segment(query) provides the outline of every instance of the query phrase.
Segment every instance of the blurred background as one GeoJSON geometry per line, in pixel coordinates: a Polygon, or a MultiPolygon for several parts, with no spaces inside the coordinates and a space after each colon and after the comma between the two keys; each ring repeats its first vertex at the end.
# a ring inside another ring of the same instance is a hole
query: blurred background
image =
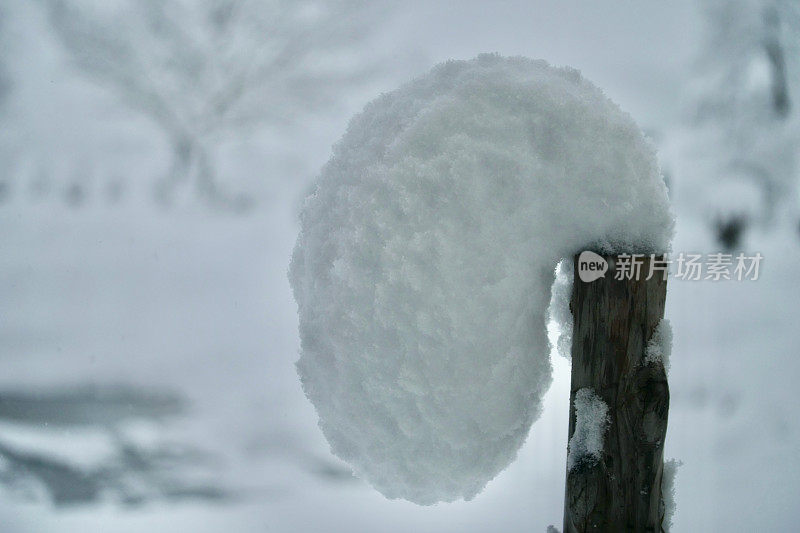
{"type": "Polygon", "coordinates": [[[673,531],[792,531],[800,519],[799,328],[800,203],[797,153],[800,146],[800,5],[778,0],[505,1],[217,0],[0,0],[0,531],[17,533],[61,531],[327,531],[544,531],[548,524],[560,525],[563,505],[570,364],[554,355],[554,383],[518,459],[472,501],[426,507],[383,499],[330,453],[292,366],[298,355],[296,309],[286,277],[301,201],[351,116],[371,99],[449,58],[466,59],[483,52],[528,56],[578,68],[634,117],[656,144],[678,218],[675,252],[745,251],[764,255],[758,281],[670,281],[667,310],[675,334],[670,376],[672,397],[666,454],[679,460],[673,531]]]}

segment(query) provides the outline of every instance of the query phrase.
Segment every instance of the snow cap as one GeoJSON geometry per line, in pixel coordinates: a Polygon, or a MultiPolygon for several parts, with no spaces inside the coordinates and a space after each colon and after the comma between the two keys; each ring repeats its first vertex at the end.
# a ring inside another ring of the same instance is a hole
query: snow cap
{"type": "Polygon", "coordinates": [[[538,413],[552,378],[545,321],[557,261],[586,249],[643,253],[667,251],[674,223],[654,151],[632,119],[575,70],[523,58],[482,55],[470,61],[448,61],[410,83],[371,102],[352,121],[305,203],[289,275],[299,309],[301,353],[297,366],[304,390],[318,411],[320,425],[334,452],[384,495],[425,504],[473,497],[514,459],[538,413]]]}

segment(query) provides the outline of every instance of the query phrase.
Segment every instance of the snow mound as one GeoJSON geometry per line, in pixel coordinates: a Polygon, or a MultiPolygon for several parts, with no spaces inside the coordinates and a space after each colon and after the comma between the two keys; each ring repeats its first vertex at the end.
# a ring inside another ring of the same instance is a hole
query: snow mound
{"type": "Polygon", "coordinates": [[[596,463],[602,456],[603,449],[604,435],[609,423],[608,410],[607,404],[590,388],[582,388],[576,392],[574,403],[576,420],[575,429],[568,445],[567,467],[569,471],[580,465],[588,465],[596,463]]]}
{"type": "Polygon", "coordinates": [[[288,273],[298,306],[301,354],[297,366],[304,390],[317,409],[321,427],[334,452],[384,495],[425,504],[473,497],[514,459],[541,407],[542,398],[551,380],[545,317],[557,262],[589,246],[603,251],[662,252],[668,248],[673,221],[653,149],[631,119],[574,69],[552,67],[542,61],[486,55],[470,61],[448,61],[396,91],[378,97],[353,119],[302,208],[300,232],[288,273]]]}

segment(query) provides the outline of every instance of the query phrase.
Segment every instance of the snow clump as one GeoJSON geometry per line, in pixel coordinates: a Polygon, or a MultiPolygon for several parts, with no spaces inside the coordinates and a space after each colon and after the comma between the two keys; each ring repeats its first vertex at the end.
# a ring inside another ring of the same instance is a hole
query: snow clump
{"type": "Polygon", "coordinates": [[[661,319],[646,346],[645,351],[645,363],[650,364],[660,362],[664,365],[665,369],[669,371],[669,358],[671,354],[672,344],[672,331],[670,322],[666,319],[661,319]]]}
{"type": "Polygon", "coordinates": [[[564,358],[570,359],[573,333],[573,318],[570,306],[574,280],[573,265],[572,260],[565,259],[559,262],[555,270],[555,278],[551,288],[551,299],[548,308],[548,320],[555,325],[556,336],[551,345],[551,351],[553,350],[564,358]]]}
{"type": "Polygon", "coordinates": [[[682,461],[674,459],[664,461],[661,490],[665,511],[662,526],[665,532],[669,533],[673,525],[673,521],[676,508],[676,500],[675,496],[677,471],[679,467],[683,465],[682,461]]]}
{"type": "Polygon", "coordinates": [[[586,466],[594,464],[602,458],[604,435],[609,423],[608,406],[591,388],[582,388],[576,392],[574,402],[576,420],[574,433],[570,439],[568,446],[567,467],[569,471],[580,465],[586,466]]]}
{"type": "Polygon", "coordinates": [[[305,202],[289,275],[298,306],[301,353],[297,366],[304,391],[314,405],[331,450],[386,496],[425,504],[471,498],[512,461],[538,415],[552,376],[545,323],[556,263],[588,247],[609,252],[662,253],[668,250],[673,224],[666,191],[653,149],[631,118],[575,70],[528,59],[481,55],[472,61],[448,61],[397,90],[378,97],[353,119],[305,202]]]}

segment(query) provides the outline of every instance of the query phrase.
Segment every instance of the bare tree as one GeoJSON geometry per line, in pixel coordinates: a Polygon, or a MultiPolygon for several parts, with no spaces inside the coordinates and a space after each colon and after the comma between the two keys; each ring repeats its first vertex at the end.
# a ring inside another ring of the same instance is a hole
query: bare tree
{"type": "Polygon", "coordinates": [[[212,146],[220,137],[243,128],[294,121],[301,114],[332,103],[346,89],[370,74],[374,68],[355,60],[354,46],[365,38],[374,9],[364,0],[119,0],[45,0],[53,28],[80,69],[116,90],[130,106],[149,116],[165,133],[171,145],[172,166],[168,176],[157,188],[161,199],[168,199],[177,182],[194,180],[200,195],[216,203],[233,201],[220,190],[212,157],[212,146]]]}
{"type": "MultiPolygon", "coordinates": [[[[727,179],[749,180],[757,185],[763,199],[763,208],[758,217],[766,221],[770,220],[781,201],[796,194],[797,149],[799,138],[797,124],[797,92],[800,79],[797,60],[800,49],[800,6],[789,0],[706,0],[704,5],[707,24],[707,37],[698,66],[695,125],[702,133],[700,145],[705,153],[714,159],[712,176],[722,183],[727,179]]],[[[714,218],[718,237],[725,233],[726,245],[736,245],[730,242],[731,221],[735,219],[737,236],[742,230],[742,212],[714,218]]]]}

